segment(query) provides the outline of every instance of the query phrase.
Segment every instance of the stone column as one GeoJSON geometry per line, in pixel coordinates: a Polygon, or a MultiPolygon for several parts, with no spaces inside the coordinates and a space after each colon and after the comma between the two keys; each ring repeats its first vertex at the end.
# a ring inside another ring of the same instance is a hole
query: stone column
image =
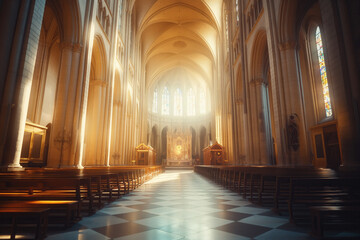
{"type": "Polygon", "coordinates": [[[2,133],[0,139],[0,146],[1,170],[14,170],[21,169],[20,162],[20,157],[24,133],[26,119],[31,90],[32,78],[34,69],[37,50],[45,4],[45,0],[34,0],[30,1],[5,1],[2,5],[0,12],[0,19],[3,24],[1,29],[3,34],[10,37],[1,39],[0,44],[0,49],[3,55],[0,65],[0,97],[1,101],[0,116],[0,132],[2,133]]]}
{"type": "Polygon", "coordinates": [[[69,133],[71,137],[71,143],[68,149],[67,148],[63,154],[65,158],[62,165],[65,167],[76,167],[76,151],[78,143],[79,127],[78,129],[79,119],[79,114],[75,104],[77,96],[82,93],[82,89],[77,88],[78,81],[83,82],[78,78],[80,61],[81,47],[79,44],[74,44],[72,50],[72,59],[70,73],[70,79],[68,89],[68,93],[66,111],[66,115],[64,129],[68,129],[69,133]]]}
{"type": "MultiPolygon", "coordinates": [[[[304,107],[301,100],[302,98],[301,92],[302,88],[299,77],[298,70],[299,65],[296,58],[296,43],[291,41],[287,42],[279,44],[279,48],[280,52],[282,69],[284,78],[283,85],[285,97],[287,100],[285,103],[287,120],[291,114],[292,115],[296,114],[299,119],[299,146],[298,150],[290,149],[287,142],[285,142],[288,153],[288,158],[283,160],[286,165],[311,165],[311,159],[309,149],[308,139],[306,131],[304,124],[304,107]]],[[[274,85],[272,91],[274,92],[278,91],[274,85]]],[[[288,129],[286,125],[282,127],[286,130],[288,129]]]]}
{"type": "Polygon", "coordinates": [[[332,0],[334,1],[319,0],[323,27],[324,31],[323,35],[324,53],[326,60],[326,66],[334,115],[338,125],[338,132],[343,164],[346,166],[360,166],[359,155],[359,137],[356,136],[359,126],[356,125],[356,118],[359,118],[359,107],[356,98],[357,94],[353,96],[352,91],[356,86],[351,78],[353,77],[347,61],[346,49],[343,28],[342,30],[341,24],[345,19],[340,19],[341,13],[342,1],[332,0]]]}
{"type": "Polygon", "coordinates": [[[48,167],[60,167],[65,165],[64,159],[68,160],[65,152],[69,151],[71,145],[72,139],[72,127],[67,125],[66,124],[66,118],[68,101],[71,82],[72,67],[73,47],[72,43],[67,42],[61,44],[62,50],[60,64],[59,78],[58,81],[53,120],[52,129],[51,129],[49,145],[48,162],[48,167]]]}

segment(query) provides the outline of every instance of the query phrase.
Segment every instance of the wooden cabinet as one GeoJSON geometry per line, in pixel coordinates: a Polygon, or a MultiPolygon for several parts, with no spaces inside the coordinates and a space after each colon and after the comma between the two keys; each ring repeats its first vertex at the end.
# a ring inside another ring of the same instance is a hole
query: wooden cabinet
{"type": "Polygon", "coordinates": [[[314,155],[313,162],[314,167],[319,168],[325,168],[338,169],[342,163],[341,156],[341,152],[338,134],[336,121],[331,121],[321,124],[317,125],[311,128],[311,135],[312,139],[313,151],[314,155]]]}
{"type": "Polygon", "coordinates": [[[214,144],[203,149],[204,165],[223,165],[227,163],[227,162],[225,159],[225,154],[224,147],[218,143],[214,143],[214,144]]]}
{"type": "Polygon", "coordinates": [[[26,166],[32,166],[39,167],[47,165],[44,158],[44,154],[46,135],[47,127],[27,122],[26,122],[22,148],[20,161],[21,165],[26,166]]]}
{"type": "Polygon", "coordinates": [[[151,147],[146,145],[143,143],[140,144],[140,145],[136,147],[136,165],[155,165],[156,163],[156,154],[155,150],[151,147]]]}

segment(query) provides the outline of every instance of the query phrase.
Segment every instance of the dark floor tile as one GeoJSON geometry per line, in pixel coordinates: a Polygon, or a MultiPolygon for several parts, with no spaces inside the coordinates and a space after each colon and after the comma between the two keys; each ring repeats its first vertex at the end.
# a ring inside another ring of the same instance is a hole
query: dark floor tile
{"type": "Polygon", "coordinates": [[[219,203],[216,204],[207,206],[209,207],[216,208],[224,210],[226,210],[234,208],[234,205],[230,205],[219,203]]]}
{"type": "Polygon", "coordinates": [[[146,210],[156,208],[162,207],[161,206],[153,204],[139,204],[135,205],[131,205],[126,207],[133,208],[139,210],[146,210]]]}
{"type": "Polygon", "coordinates": [[[234,222],[229,224],[221,226],[215,229],[223,231],[230,233],[239,235],[251,238],[253,238],[262,234],[272,229],[270,228],[269,228],[253,225],[236,222],[234,222]]]}
{"type": "Polygon", "coordinates": [[[283,217],[285,216],[281,216],[276,213],[273,211],[269,209],[270,210],[263,213],[257,215],[261,215],[264,216],[279,217],[283,217]]]}
{"type": "Polygon", "coordinates": [[[247,217],[252,216],[249,214],[241,213],[225,211],[220,211],[222,212],[217,212],[210,215],[212,216],[229,220],[237,221],[247,217]]]}
{"type": "Polygon", "coordinates": [[[296,224],[291,223],[287,223],[285,224],[280,226],[276,229],[280,229],[290,231],[304,233],[309,233],[311,229],[309,228],[300,227],[295,225],[296,224]]]}
{"type": "Polygon", "coordinates": [[[127,223],[126,223],[111,225],[99,228],[94,228],[93,230],[110,238],[115,238],[124,236],[138,233],[146,231],[153,229],[152,228],[138,224],[131,222],[127,223]]]}
{"type": "MultiPolygon", "coordinates": [[[[48,225],[47,232],[50,236],[50,234],[54,234],[64,232],[64,225],[62,224],[60,225],[48,225]]],[[[78,223],[76,223],[70,226],[71,227],[66,228],[66,232],[77,231],[87,229],[87,227],[82,225],[78,223]]]]}
{"type": "Polygon", "coordinates": [[[153,217],[157,216],[158,215],[147,213],[148,212],[139,211],[137,212],[133,212],[121,214],[115,215],[114,216],[130,221],[134,221],[146,218],[153,217]]]}

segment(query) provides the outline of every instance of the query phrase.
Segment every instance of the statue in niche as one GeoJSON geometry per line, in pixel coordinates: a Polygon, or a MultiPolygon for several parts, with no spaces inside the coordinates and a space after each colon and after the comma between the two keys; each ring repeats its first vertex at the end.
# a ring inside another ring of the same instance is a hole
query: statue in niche
{"type": "Polygon", "coordinates": [[[289,117],[287,129],[288,140],[288,144],[289,148],[295,150],[293,151],[297,151],[299,147],[299,132],[298,125],[297,121],[299,120],[298,115],[295,113],[294,113],[289,116],[289,117]]]}

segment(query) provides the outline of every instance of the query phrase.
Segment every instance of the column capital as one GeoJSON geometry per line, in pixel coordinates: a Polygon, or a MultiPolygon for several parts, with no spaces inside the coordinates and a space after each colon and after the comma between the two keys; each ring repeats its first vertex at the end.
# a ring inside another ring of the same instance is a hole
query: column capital
{"type": "Polygon", "coordinates": [[[68,50],[76,52],[80,52],[80,51],[82,47],[83,46],[79,43],[65,42],[61,42],[60,45],[63,50],[68,50]]]}
{"type": "Polygon", "coordinates": [[[80,52],[82,48],[82,45],[80,43],[77,43],[73,44],[73,51],[76,52],[80,52]]]}
{"type": "Polygon", "coordinates": [[[295,49],[296,47],[296,42],[294,41],[286,41],[288,42],[283,42],[278,44],[279,50],[282,51],[288,50],[291,49],[295,49]]]}
{"type": "Polygon", "coordinates": [[[235,99],[235,103],[238,104],[244,103],[243,102],[243,98],[239,97],[236,97],[235,99]]]}
{"type": "Polygon", "coordinates": [[[94,79],[96,80],[91,80],[90,83],[91,85],[106,86],[107,85],[106,81],[104,81],[101,79],[94,79]]]}
{"type": "Polygon", "coordinates": [[[114,100],[114,103],[113,101],[114,106],[121,107],[122,106],[122,102],[119,100],[114,100]]]}
{"type": "Polygon", "coordinates": [[[249,82],[253,85],[260,85],[265,84],[265,83],[263,78],[255,78],[253,79],[249,82]]]}

